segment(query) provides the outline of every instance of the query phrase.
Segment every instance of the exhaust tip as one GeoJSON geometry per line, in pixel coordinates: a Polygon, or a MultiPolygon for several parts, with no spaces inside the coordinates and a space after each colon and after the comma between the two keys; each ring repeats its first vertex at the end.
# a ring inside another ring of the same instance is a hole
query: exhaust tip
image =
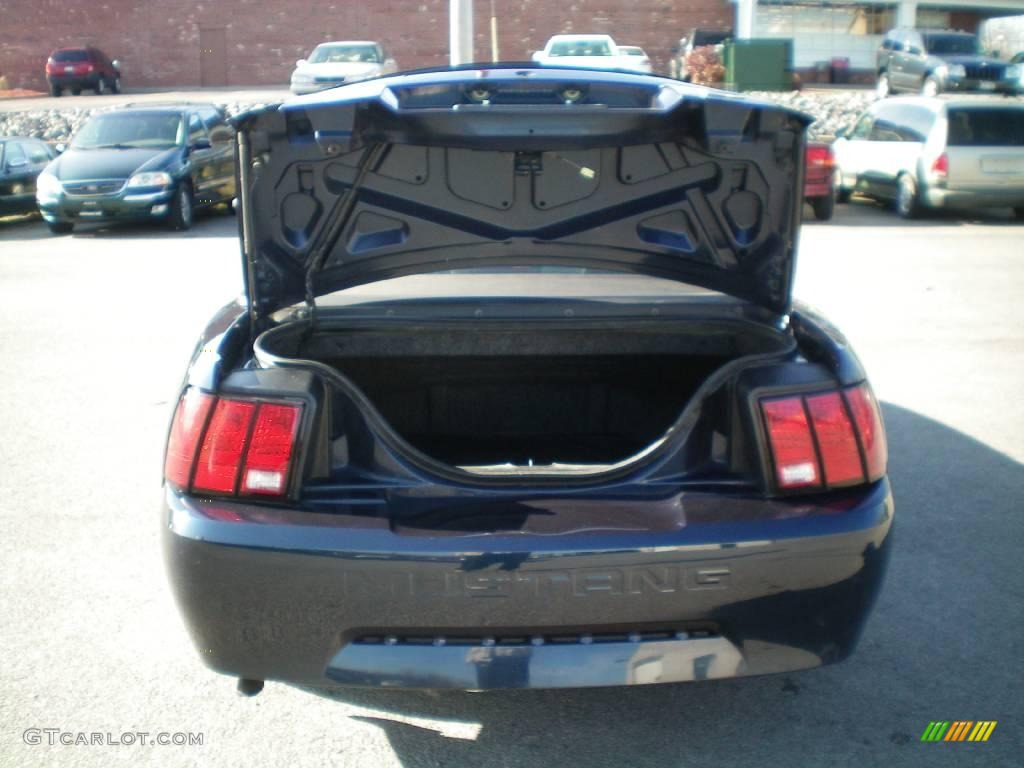
{"type": "Polygon", "coordinates": [[[255,679],[239,678],[237,684],[237,692],[240,696],[247,697],[253,697],[260,693],[264,687],[264,681],[255,679]]]}

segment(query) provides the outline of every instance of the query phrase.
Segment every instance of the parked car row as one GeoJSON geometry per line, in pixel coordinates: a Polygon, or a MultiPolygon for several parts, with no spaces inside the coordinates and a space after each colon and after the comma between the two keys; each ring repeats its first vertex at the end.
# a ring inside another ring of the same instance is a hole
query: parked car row
{"type": "Polygon", "coordinates": [[[185,230],[191,226],[194,210],[232,201],[235,195],[234,133],[223,112],[213,105],[192,105],[144,106],[101,113],[92,117],[78,132],[66,151],[48,165],[37,180],[37,204],[52,233],[68,233],[79,222],[164,221],[174,229],[185,230]]]}
{"type": "Polygon", "coordinates": [[[902,97],[875,102],[848,131],[842,131],[832,146],[838,170],[837,193],[839,202],[845,202],[853,192],[893,203],[898,214],[908,219],[930,209],[1011,207],[1018,218],[1024,218],[1024,104],[1012,100],[961,96],[944,98],[902,97]]]}
{"type": "Polygon", "coordinates": [[[234,131],[223,112],[210,104],[138,106],[98,113],[84,124],[66,148],[58,144],[58,153],[37,139],[14,137],[0,139],[0,215],[29,212],[37,207],[52,233],[67,234],[79,223],[109,223],[125,221],[163,221],[176,230],[189,229],[196,210],[226,203],[230,213],[235,193],[234,131]]]}
{"type": "MultiPolygon", "coordinates": [[[[909,91],[932,97],[943,92],[983,91],[1013,94],[1024,93],[1024,65],[1015,58],[1008,63],[982,53],[978,36],[961,31],[920,28],[894,28],[886,34],[876,56],[877,92],[883,98],[893,93],[909,91]]],[[[379,42],[370,41],[334,41],[318,44],[307,58],[298,60],[290,80],[291,91],[298,95],[397,72],[399,66],[379,42]]],[[[564,34],[551,37],[543,49],[533,54],[533,60],[541,65],[582,67],[605,70],[615,69],[652,73],[651,60],[640,46],[618,45],[611,36],[600,34],[564,34]]],[[[95,47],[84,47],[53,50],[46,63],[46,76],[52,96],[59,96],[66,90],[76,95],[85,90],[119,92],[121,85],[120,64],[95,47]]],[[[687,58],[697,47],[720,46],[734,35],[730,28],[694,28],[671,49],[669,76],[683,80],[689,80],[687,58]]]]}

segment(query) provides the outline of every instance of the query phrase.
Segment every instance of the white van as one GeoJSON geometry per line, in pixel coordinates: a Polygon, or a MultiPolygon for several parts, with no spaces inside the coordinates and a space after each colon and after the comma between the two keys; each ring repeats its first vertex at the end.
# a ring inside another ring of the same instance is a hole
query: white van
{"type": "Polygon", "coordinates": [[[1018,218],[1024,218],[1024,102],[990,97],[914,97],[896,98],[875,102],[848,131],[842,131],[833,146],[837,167],[838,202],[845,202],[854,191],[877,199],[894,201],[897,212],[908,219],[929,208],[1013,208],[1018,218]]]}

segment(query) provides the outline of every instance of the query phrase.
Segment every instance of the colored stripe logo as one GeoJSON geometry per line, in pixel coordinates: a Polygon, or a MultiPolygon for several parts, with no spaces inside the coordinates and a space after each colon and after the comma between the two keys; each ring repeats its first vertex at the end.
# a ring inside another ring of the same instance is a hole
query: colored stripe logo
{"type": "Polygon", "coordinates": [[[948,741],[959,742],[967,741],[976,742],[987,741],[995,728],[997,721],[931,721],[925,730],[920,740],[924,742],[948,741]]]}

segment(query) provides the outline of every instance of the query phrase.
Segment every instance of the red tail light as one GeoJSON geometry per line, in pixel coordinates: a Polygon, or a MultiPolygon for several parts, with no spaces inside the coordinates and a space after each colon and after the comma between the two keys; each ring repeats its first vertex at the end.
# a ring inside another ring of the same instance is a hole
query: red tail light
{"type": "Polygon", "coordinates": [[[806,153],[806,161],[808,166],[815,166],[827,168],[833,167],[835,163],[834,155],[830,147],[816,147],[812,146],[807,148],[806,153]]]}
{"type": "Polygon", "coordinates": [[[948,175],[949,167],[949,159],[947,154],[944,153],[935,159],[932,165],[931,170],[934,175],[945,179],[948,175]]]}
{"type": "Polygon", "coordinates": [[[887,454],[884,431],[878,406],[866,384],[842,391],[761,400],[777,486],[783,490],[843,487],[876,480],[885,475],[887,454]]]}
{"type": "Polygon", "coordinates": [[[256,406],[250,402],[222,399],[217,403],[202,442],[193,483],[194,490],[221,493],[234,493],[256,406]]]}
{"type": "Polygon", "coordinates": [[[287,492],[295,440],[301,420],[302,406],[298,404],[270,403],[214,397],[191,387],[182,397],[172,423],[165,465],[165,477],[167,482],[182,490],[191,490],[201,493],[283,496],[287,492]]]}
{"type": "Polygon", "coordinates": [[[300,409],[294,406],[262,404],[257,415],[251,444],[246,460],[242,482],[242,493],[280,495],[285,491],[294,442],[299,422],[300,409]]]}
{"type": "Polygon", "coordinates": [[[207,418],[215,398],[194,388],[189,388],[181,397],[172,422],[165,459],[165,477],[168,482],[180,488],[188,488],[199,440],[206,426],[207,418]]]}
{"type": "Polygon", "coordinates": [[[862,481],[864,476],[857,440],[851,421],[839,393],[834,392],[805,398],[817,439],[824,471],[824,482],[830,486],[843,485],[862,481]]]}
{"type": "Polygon", "coordinates": [[[775,462],[776,480],[780,487],[789,489],[820,486],[820,473],[812,436],[801,397],[762,401],[761,406],[765,416],[773,457],[775,462]]]}
{"type": "Polygon", "coordinates": [[[845,390],[845,396],[860,438],[866,460],[868,479],[873,481],[885,475],[887,464],[887,444],[878,404],[867,385],[863,384],[856,387],[845,390]]]}

